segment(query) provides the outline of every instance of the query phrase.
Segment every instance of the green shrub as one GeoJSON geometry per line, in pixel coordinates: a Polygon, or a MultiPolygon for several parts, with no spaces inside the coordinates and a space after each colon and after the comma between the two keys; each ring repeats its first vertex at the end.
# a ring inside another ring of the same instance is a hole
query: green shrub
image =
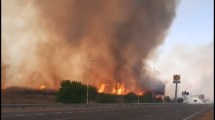
{"type": "Polygon", "coordinates": [[[131,92],[127,94],[124,96],[124,101],[128,103],[133,103],[137,102],[137,99],[138,97],[135,93],[131,92]]]}
{"type": "Polygon", "coordinates": [[[56,98],[57,102],[68,103],[81,103],[86,102],[86,86],[80,83],[81,82],[73,81],[72,82],[69,80],[64,80],[62,81],[61,82],[61,86],[58,92],[57,91],[57,95],[56,98]]]}
{"type": "Polygon", "coordinates": [[[88,91],[89,89],[88,93],[89,91],[89,99],[95,100],[98,94],[97,89],[96,87],[89,85],[88,91]]]}
{"type": "Polygon", "coordinates": [[[115,97],[116,99],[115,95],[110,94],[106,94],[102,93],[100,95],[99,93],[96,99],[97,102],[100,103],[112,103],[116,102],[115,97]]]}
{"type": "Polygon", "coordinates": [[[171,101],[169,96],[165,96],[165,102],[170,102],[171,101]]]}
{"type": "MultiPolygon", "coordinates": [[[[86,102],[87,86],[88,85],[85,85],[80,82],[67,80],[62,80],[60,86],[62,87],[60,87],[58,92],[57,93],[56,100],[57,102],[68,103],[84,103],[86,102]]],[[[97,90],[96,87],[92,86],[89,86],[88,91],[89,95],[89,99],[96,99],[98,92],[97,94],[97,90]]]]}
{"type": "Polygon", "coordinates": [[[184,101],[184,99],[182,98],[178,98],[177,101],[177,103],[183,103],[184,101]]]}

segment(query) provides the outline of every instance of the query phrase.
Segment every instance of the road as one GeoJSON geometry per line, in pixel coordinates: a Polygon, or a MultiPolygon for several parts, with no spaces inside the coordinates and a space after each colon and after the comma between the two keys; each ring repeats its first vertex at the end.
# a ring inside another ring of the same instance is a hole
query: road
{"type": "Polygon", "coordinates": [[[213,109],[214,104],[125,104],[123,105],[112,105],[102,106],[74,107],[70,106],[52,107],[46,107],[12,108],[2,108],[1,115],[1,119],[4,120],[188,120],[198,116],[199,115],[206,110],[211,109],[213,109]]]}

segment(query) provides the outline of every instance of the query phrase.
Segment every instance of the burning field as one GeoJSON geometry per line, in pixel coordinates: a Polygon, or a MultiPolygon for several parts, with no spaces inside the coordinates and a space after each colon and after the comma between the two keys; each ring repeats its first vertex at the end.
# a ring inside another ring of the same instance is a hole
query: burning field
{"type": "MultiPolygon", "coordinates": [[[[46,88],[53,89],[58,89],[60,81],[65,79],[81,81],[86,84],[88,83],[97,87],[99,92],[118,94],[124,94],[130,92],[135,92],[138,94],[144,94],[145,91],[149,91],[153,89],[152,80],[153,73],[150,72],[150,68],[146,65],[146,62],[154,52],[158,46],[162,44],[170,26],[175,16],[175,11],[177,4],[177,0],[112,0],[88,0],[86,1],[78,0],[3,0],[2,19],[3,28],[2,38],[2,87],[17,86],[25,86],[42,89],[46,88]]],[[[164,85],[159,79],[155,79],[156,83],[154,86],[158,92],[162,92],[164,85]]]]}

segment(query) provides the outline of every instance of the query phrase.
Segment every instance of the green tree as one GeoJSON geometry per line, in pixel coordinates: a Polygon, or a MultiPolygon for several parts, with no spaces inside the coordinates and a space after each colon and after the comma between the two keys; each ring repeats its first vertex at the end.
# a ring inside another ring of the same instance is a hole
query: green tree
{"type": "Polygon", "coordinates": [[[80,82],[74,81],[71,82],[70,80],[65,80],[61,81],[60,87],[58,92],[57,93],[56,99],[58,102],[67,103],[81,103],[86,102],[86,85],[81,84],[80,82]]]}
{"type": "Polygon", "coordinates": [[[89,93],[89,99],[91,99],[95,100],[98,94],[97,88],[93,86],[89,85],[89,89],[88,87],[89,93]]]}
{"type": "Polygon", "coordinates": [[[178,98],[177,101],[177,103],[183,103],[184,99],[182,98],[178,98]]]}

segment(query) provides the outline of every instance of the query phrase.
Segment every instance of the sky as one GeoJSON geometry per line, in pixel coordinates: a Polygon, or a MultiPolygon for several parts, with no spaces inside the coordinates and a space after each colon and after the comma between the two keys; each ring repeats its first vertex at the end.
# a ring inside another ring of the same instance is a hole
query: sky
{"type": "Polygon", "coordinates": [[[175,84],[172,83],[172,74],[181,74],[181,82],[179,85],[178,96],[181,97],[181,91],[188,90],[192,95],[199,94],[203,94],[211,100],[213,100],[213,93],[214,89],[213,82],[214,84],[213,77],[213,46],[213,37],[214,39],[213,30],[214,25],[213,21],[214,17],[213,14],[214,0],[181,0],[177,9],[177,14],[175,19],[172,24],[165,41],[159,48],[156,57],[152,58],[149,63],[152,68],[154,67],[160,74],[154,74],[162,78],[167,81],[166,86],[166,94],[172,97],[174,97],[175,84]]]}
{"type": "Polygon", "coordinates": [[[195,45],[205,44],[209,43],[213,41],[213,13],[214,1],[212,0],[181,0],[177,10],[177,14],[176,18],[173,23],[168,36],[166,39],[165,48],[171,47],[171,45],[178,43],[182,44],[186,44],[194,46],[195,45]]]}

